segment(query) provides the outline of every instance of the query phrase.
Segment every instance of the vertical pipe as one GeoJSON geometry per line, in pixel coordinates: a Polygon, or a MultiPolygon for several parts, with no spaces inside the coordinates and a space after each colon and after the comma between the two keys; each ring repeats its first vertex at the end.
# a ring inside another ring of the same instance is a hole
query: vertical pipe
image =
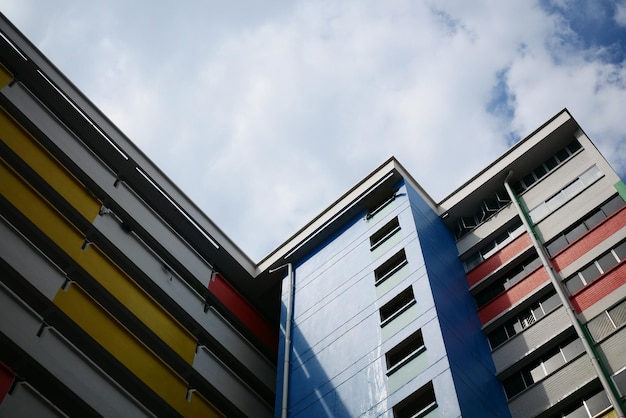
{"type": "Polygon", "coordinates": [[[559,297],[574,328],[576,333],[582,342],[586,353],[590,360],[604,390],[619,418],[625,418],[624,412],[619,397],[615,395],[615,390],[608,377],[593,347],[588,335],[584,331],[565,291],[562,282],[555,272],[544,247],[539,241],[529,217],[522,207],[508,182],[514,173],[510,170],[504,181],[505,188],[523,223],[525,228],[531,239],[533,245],[559,297]]]}
{"type": "Polygon", "coordinates": [[[268,271],[271,273],[287,266],[288,293],[288,297],[286,309],[285,332],[284,352],[283,363],[282,391],[281,406],[281,418],[287,418],[288,412],[288,397],[290,362],[291,340],[292,318],[293,299],[295,279],[291,262],[284,265],[268,271]]]}

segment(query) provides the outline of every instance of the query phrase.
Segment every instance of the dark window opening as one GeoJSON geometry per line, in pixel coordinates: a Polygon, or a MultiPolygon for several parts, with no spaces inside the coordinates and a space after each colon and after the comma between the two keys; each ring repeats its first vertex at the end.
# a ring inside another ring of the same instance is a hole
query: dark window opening
{"type": "Polygon", "coordinates": [[[395,368],[405,364],[419,354],[425,349],[421,330],[414,333],[401,342],[395,347],[385,354],[388,373],[394,371],[395,368]]]}
{"type": "Polygon", "coordinates": [[[378,285],[390,277],[408,263],[406,257],[404,249],[402,249],[385,262],[374,271],[375,275],[375,284],[378,285]]]}
{"type": "Polygon", "coordinates": [[[379,310],[381,320],[381,324],[384,325],[392,319],[411,306],[415,303],[415,300],[412,286],[410,286],[395,297],[383,306],[379,310]]]}
{"type": "Polygon", "coordinates": [[[377,247],[393,235],[400,230],[399,222],[397,217],[395,217],[370,237],[370,246],[372,250],[377,247]]]}
{"type": "Polygon", "coordinates": [[[437,406],[436,399],[432,382],[429,382],[395,406],[393,408],[393,412],[394,418],[419,418],[424,416],[435,409],[437,406]]]}

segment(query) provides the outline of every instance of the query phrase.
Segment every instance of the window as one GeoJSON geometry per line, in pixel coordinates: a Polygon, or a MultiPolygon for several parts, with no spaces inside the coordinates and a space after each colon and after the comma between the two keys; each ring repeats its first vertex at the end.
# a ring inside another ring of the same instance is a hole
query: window
{"type": "Polygon", "coordinates": [[[613,378],[614,382],[619,392],[619,393],[622,397],[626,396],[626,367],[613,374],[613,378]]]}
{"type": "Polygon", "coordinates": [[[606,253],[602,255],[590,264],[580,270],[571,277],[566,280],[565,284],[570,294],[573,294],[612,268],[626,257],[626,240],[616,246],[606,253]]]}
{"type": "Polygon", "coordinates": [[[436,399],[432,382],[429,382],[395,406],[393,408],[393,414],[394,418],[418,418],[423,417],[437,407],[436,399]]]}
{"type": "Polygon", "coordinates": [[[409,287],[396,296],[383,306],[379,310],[381,322],[382,327],[395,318],[415,303],[415,300],[412,286],[409,287]]]}
{"type": "Polygon", "coordinates": [[[547,175],[550,172],[566,161],[582,147],[578,140],[575,139],[564,148],[549,158],[527,175],[520,181],[513,184],[512,186],[516,193],[520,194],[547,175]]]}
{"type": "Polygon", "coordinates": [[[374,271],[375,275],[375,286],[380,284],[399,270],[407,264],[408,264],[405,253],[404,249],[402,249],[379,267],[374,271]]]}
{"type": "Polygon", "coordinates": [[[414,358],[425,350],[423,338],[421,330],[414,333],[401,342],[395,347],[385,354],[388,373],[387,374],[391,374],[414,358]]]}
{"type": "Polygon", "coordinates": [[[400,230],[399,222],[397,217],[396,217],[381,228],[375,233],[370,237],[370,248],[372,251],[400,230]]]}
{"type": "Polygon", "coordinates": [[[536,382],[543,379],[584,352],[584,348],[579,338],[568,340],[546,354],[539,360],[522,369],[503,381],[503,384],[508,400],[532,385],[536,382]]]}
{"type": "MultiPolygon", "coordinates": [[[[473,215],[458,220],[455,233],[457,241],[470,232],[475,228],[487,220],[498,211],[509,204],[510,200],[505,190],[503,189],[497,191],[493,197],[482,202],[479,207],[473,215]]],[[[512,186],[516,193],[520,194],[540,180],[567,160],[582,147],[578,140],[575,139],[565,147],[529,173],[522,180],[515,183],[512,186]]]]}
{"type": "Polygon", "coordinates": [[[592,418],[611,407],[611,405],[604,391],[599,391],[594,394],[586,396],[577,400],[577,401],[570,405],[560,413],[553,415],[553,418],[592,418]]]}
{"type": "Polygon", "coordinates": [[[626,323],[626,299],[617,305],[607,310],[587,323],[587,327],[591,335],[596,342],[599,342],[606,337],[611,334],[614,330],[618,329],[626,323]]]}
{"type": "Polygon", "coordinates": [[[497,296],[505,291],[527,276],[541,265],[541,261],[535,253],[533,255],[509,271],[503,276],[492,283],[486,288],[475,295],[475,297],[478,307],[481,307],[485,305],[497,296]]]}
{"type": "Polygon", "coordinates": [[[470,216],[462,217],[457,223],[455,234],[457,240],[460,239],[479,225],[486,221],[503,208],[507,206],[510,202],[509,196],[504,189],[500,189],[493,196],[480,203],[476,213],[470,216]]]}
{"type": "Polygon", "coordinates": [[[572,182],[557,193],[533,209],[529,211],[529,215],[533,222],[536,223],[543,219],[573,198],[593,183],[602,176],[602,173],[596,165],[594,165],[585,171],[572,182]]]}
{"type": "Polygon", "coordinates": [[[394,192],[391,197],[390,197],[371,210],[368,210],[367,214],[365,218],[366,220],[370,220],[372,218],[395,200],[398,195],[397,192],[394,192]]]}
{"type": "Polygon", "coordinates": [[[487,335],[492,350],[499,346],[515,335],[534,323],[561,305],[560,301],[557,294],[553,292],[520,313],[514,318],[508,321],[503,325],[495,329],[487,335]]]}
{"type": "Polygon", "coordinates": [[[619,209],[625,204],[623,200],[618,194],[597,208],[580,221],[569,228],[562,234],[554,238],[550,243],[546,245],[546,249],[551,256],[552,256],[584,234],[586,231],[591,229],[603,220],[608,217],[619,209]]]}
{"type": "Polygon", "coordinates": [[[468,271],[505,246],[524,231],[522,221],[517,218],[513,224],[509,226],[506,230],[498,235],[495,239],[490,240],[477,251],[469,256],[464,262],[465,270],[468,271]]]}

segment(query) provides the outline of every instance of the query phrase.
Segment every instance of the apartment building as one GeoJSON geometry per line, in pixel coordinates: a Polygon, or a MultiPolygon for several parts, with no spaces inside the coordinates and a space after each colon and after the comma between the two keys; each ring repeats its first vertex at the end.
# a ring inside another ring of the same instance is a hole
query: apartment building
{"type": "Polygon", "coordinates": [[[488,339],[498,379],[502,382],[511,414],[515,417],[570,417],[621,416],[611,406],[626,395],[626,366],[624,318],[626,290],[625,274],[626,226],[625,188],[623,183],[566,110],[557,115],[440,203],[442,218],[454,233],[460,258],[464,263],[471,294],[475,297],[482,329],[488,339]]]}
{"type": "Polygon", "coordinates": [[[394,158],[386,162],[262,262],[290,261],[292,286],[283,286],[282,328],[293,328],[290,337],[281,341],[277,375],[288,382],[287,396],[280,398],[282,380],[278,380],[276,405],[292,416],[497,417],[576,417],[623,416],[622,400],[626,392],[626,263],[626,187],[571,116],[565,109],[440,202],[434,202],[394,158]],[[280,363],[287,345],[290,358],[280,363]]]}
{"type": "Polygon", "coordinates": [[[567,110],[563,110],[441,201],[436,203],[394,157],[385,162],[258,263],[251,260],[4,17],[0,20],[0,318],[0,417],[47,416],[157,416],[508,417],[623,417],[626,377],[626,187],[567,110]]]}

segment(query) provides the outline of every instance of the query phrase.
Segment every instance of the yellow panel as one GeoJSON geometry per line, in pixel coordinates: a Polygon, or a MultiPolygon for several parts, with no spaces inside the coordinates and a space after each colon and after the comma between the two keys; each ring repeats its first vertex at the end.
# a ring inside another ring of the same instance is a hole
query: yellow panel
{"type": "Polygon", "coordinates": [[[98,249],[92,245],[83,250],[84,237],[71,223],[64,218],[44,199],[0,159],[0,193],[4,196],[42,231],[60,247],[139,319],[184,359],[192,365],[197,339],[189,332],[127,275],[98,249]]]}
{"type": "Polygon", "coordinates": [[[22,127],[6,113],[4,109],[0,108],[0,139],[5,143],[23,160],[88,220],[92,222],[98,214],[101,203],[89,193],[87,189],[40,144],[22,127]]]}
{"type": "Polygon", "coordinates": [[[84,238],[80,231],[75,228],[53,209],[51,205],[31,188],[21,177],[10,168],[4,160],[0,159],[0,194],[2,195],[61,247],[65,249],[70,249],[76,247],[80,249],[84,238]]]}
{"type": "Polygon", "coordinates": [[[149,387],[176,410],[184,416],[195,416],[199,417],[220,416],[218,411],[209,403],[199,395],[193,397],[191,402],[186,401],[186,396],[188,384],[172,369],[121,324],[108,312],[94,300],[77,284],[72,284],[66,290],[60,289],[54,300],[56,305],[102,346],[149,387]]]}
{"type": "Polygon", "coordinates": [[[4,88],[4,87],[10,83],[13,78],[13,76],[1,63],[0,65],[0,89],[4,88]]]}
{"type": "Polygon", "coordinates": [[[598,417],[605,418],[618,418],[618,417],[617,413],[613,410],[611,410],[605,413],[602,415],[598,417]]]}
{"type": "Polygon", "coordinates": [[[197,339],[191,334],[149,295],[108,258],[103,252],[94,245],[89,245],[85,251],[79,251],[75,258],[81,266],[116,298],[129,309],[175,351],[190,364],[192,364],[197,343],[197,339]]]}

